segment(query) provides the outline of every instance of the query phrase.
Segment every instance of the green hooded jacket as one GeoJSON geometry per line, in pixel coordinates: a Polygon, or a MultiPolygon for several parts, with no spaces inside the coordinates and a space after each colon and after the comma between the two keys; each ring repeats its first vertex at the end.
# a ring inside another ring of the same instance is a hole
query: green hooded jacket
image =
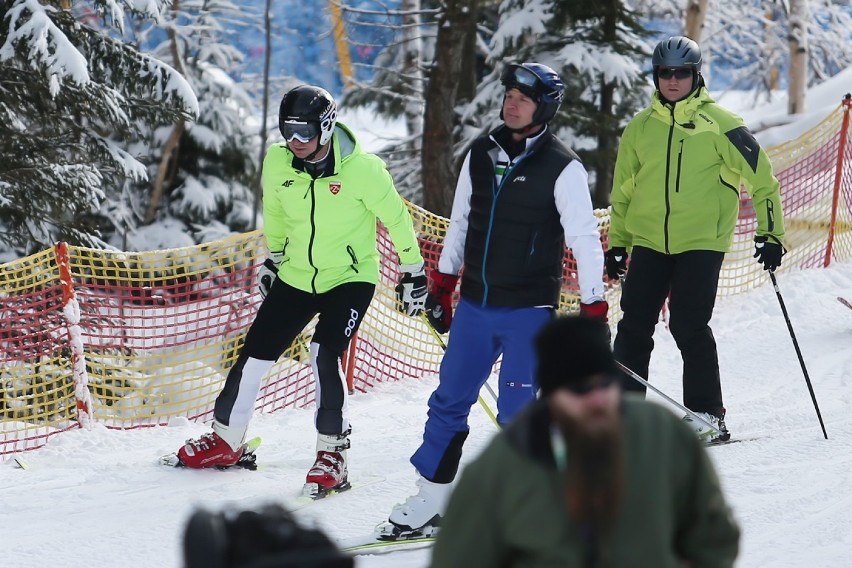
{"type": "MultiPolygon", "coordinates": [[[[462,473],[450,499],[433,552],[433,568],[637,568],[731,568],[738,554],[740,531],[726,503],[709,457],[694,433],[679,419],[665,408],[632,395],[623,395],[621,410],[625,472],[622,504],[609,533],[596,534],[577,525],[568,509],[562,489],[563,475],[558,469],[551,445],[551,421],[545,400],[539,400],[526,407],[462,473]],[[598,553],[590,554],[589,542],[598,541],[598,553]]],[[[566,448],[566,459],[572,459],[571,447],[566,448]]]]}
{"type": "Polygon", "coordinates": [[[624,130],[618,152],[611,196],[611,223],[609,241],[611,247],[643,246],[665,254],[675,254],[692,250],[729,251],[740,208],[740,186],[744,187],[752,199],[757,221],[756,236],[765,236],[781,245],[784,237],[783,215],[779,192],[779,183],[773,175],[768,156],[745,126],[741,118],[716,104],[703,86],[685,99],[674,104],[663,102],[656,91],[651,106],[637,114],[624,130]]]}
{"type": "Polygon", "coordinates": [[[294,156],[285,143],[275,143],[269,149],[263,162],[263,195],[264,229],[268,250],[284,254],[277,273],[280,279],[298,289],[314,293],[322,293],[346,282],[378,283],[379,255],[376,247],[377,217],[387,229],[402,264],[415,264],[422,261],[410,213],[397,191],[383,161],[377,156],[364,152],[354,135],[346,126],[338,122],[333,137],[334,175],[314,179],[306,172],[293,167],[294,156]]]}

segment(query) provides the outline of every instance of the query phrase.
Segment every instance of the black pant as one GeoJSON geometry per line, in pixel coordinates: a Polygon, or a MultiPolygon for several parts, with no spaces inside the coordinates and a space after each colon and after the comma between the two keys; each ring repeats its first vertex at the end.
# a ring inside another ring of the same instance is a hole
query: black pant
{"type": "MultiPolygon", "coordinates": [[[[691,410],[719,415],[723,406],[716,344],[709,323],[714,308],[719,276],[724,256],[723,252],[699,250],[669,255],[641,247],[633,247],[627,276],[622,287],[621,307],[624,315],[617,328],[614,350],[615,358],[634,372],[647,379],[651,353],[654,345],[653,334],[664,300],[669,296],[669,328],[682,355],[683,363],[683,404],[691,410]]],[[[625,390],[644,392],[645,386],[623,373],[622,382],[625,390]]]]}
{"type": "Polygon", "coordinates": [[[316,428],[322,434],[338,434],[344,431],[343,409],[347,393],[339,371],[339,362],[343,352],[358,329],[373,296],[376,285],[363,282],[345,283],[319,295],[296,289],[277,278],[260,307],[236,362],[229,372],[223,389],[215,402],[214,417],[226,426],[238,394],[243,368],[248,358],[275,362],[317,313],[319,317],[312,341],[312,364],[317,385],[317,405],[316,428]]]}

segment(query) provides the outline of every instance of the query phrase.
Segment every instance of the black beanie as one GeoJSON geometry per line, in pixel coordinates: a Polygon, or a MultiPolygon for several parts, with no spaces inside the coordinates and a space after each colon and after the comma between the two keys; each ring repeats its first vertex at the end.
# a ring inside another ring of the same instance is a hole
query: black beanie
{"type": "Polygon", "coordinates": [[[559,388],[582,383],[597,374],[616,374],[617,368],[606,334],[606,324],[588,317],[572,315],[555,318],[545,325],[536,337],[535,345],[538,362],[537,377],[542,396],[547,396],[559,388]]]}

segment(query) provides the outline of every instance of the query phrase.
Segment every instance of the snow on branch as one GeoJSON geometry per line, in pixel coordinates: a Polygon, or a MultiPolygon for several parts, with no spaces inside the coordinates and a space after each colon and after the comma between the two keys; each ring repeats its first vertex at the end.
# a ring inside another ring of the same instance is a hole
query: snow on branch
{"type": "Polygon", "coordinates": [[[565,65],[572,66],[581,72],[593,75],[602,74],[606,82],[615,82],[628,88],[642,73],[641,67],[634,61],[618,53],[609,46],[603,46],[582,42],[567,44],[558,52],[557,59],[565,65]]]}
{"type": "Polygon", "coordinates": [[[86,85],[90,80],[86,59],[53,22],[47,12],[56,12],[56,8],[41,5],[37,0],[21,0],[10,8],[6,16],[9,20],[9,33],[0,51],[0,61],[10,60],[15,54],[15,48],[24,45],[28,48],[28,59],[34,68],[39,64],[43,64],[49,72],[50,90],[52,96],[56,96],[60,89],[60,82],[68,77],[79,85],[86,85]]]}

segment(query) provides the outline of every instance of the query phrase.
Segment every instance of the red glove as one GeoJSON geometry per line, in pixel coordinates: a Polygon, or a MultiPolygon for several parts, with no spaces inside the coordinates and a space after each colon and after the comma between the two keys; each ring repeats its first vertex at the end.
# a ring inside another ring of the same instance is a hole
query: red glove
{"type": "Polygon", "coordinates": [[[605,324],[608,324],[608,311],[609,307],[606,301],[600,300],[602,301],[597,301],[590,304],[580,304],[580,314],[591,319],[598,320],[605,324]]]}
{"type": "Polygon", "coordinates": [[[425,306],[425,312],[430,323],[439,334],[447,333],[450,327],[453,315],[452,306],[452,299],[459,277],[455,275],[444,274],[434,270],[429,274],[432,282],[431,288],[427,296],[425,306]]]}

